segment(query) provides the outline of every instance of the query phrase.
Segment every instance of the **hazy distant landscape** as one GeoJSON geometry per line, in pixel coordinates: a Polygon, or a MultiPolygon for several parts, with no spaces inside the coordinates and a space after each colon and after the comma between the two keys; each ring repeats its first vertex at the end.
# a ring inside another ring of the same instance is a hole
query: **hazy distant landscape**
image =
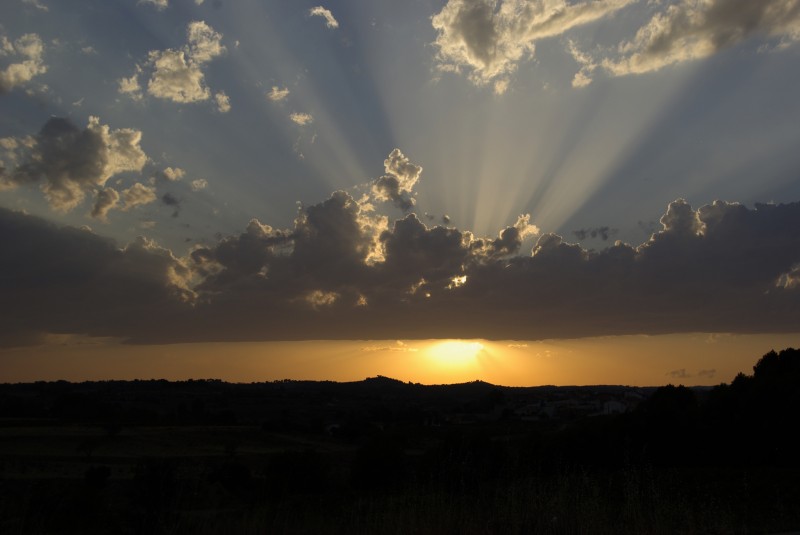
{"type": "Polygon", "coordinates": [[[800,350],[789,349],[761,357],[752,373],[712,388],[596,386],[592,387],[503,387],[481,382],[439,386],[405,383],[381,376],[351,383],[288,381],[234,385],[216,380],[168,381],[48,382],[0,385],[0,530],[5,533],[738,533],[780,532],[800,528],[800,469],[792,436],[800,399],[800,350]]]}

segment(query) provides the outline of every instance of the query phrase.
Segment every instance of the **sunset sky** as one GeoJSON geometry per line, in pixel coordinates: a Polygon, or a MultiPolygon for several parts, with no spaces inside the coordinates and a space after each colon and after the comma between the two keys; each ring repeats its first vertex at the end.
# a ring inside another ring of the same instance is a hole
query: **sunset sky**
{"type": "Polygon", "coordinates": [[[304,379],[356,380],[379,374],[414,382],[447,383],[480,379],[502,385],[726,383],[765,353],[800,343],[800,0],[330,0],[82,0],[5,0],[0,12],[0,381],[216,377],[233,381],[304,379]]]}

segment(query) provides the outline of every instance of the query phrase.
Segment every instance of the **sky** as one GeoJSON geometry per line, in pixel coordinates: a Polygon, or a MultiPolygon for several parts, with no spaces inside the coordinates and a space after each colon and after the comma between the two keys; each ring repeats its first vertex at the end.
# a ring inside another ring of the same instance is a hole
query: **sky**
{"type": "Polygon", "coordinates": [[[410,1],[196,0],[86,0],[77,4],[40,0],[7,0],[0,10],[0,381],[216,377],[239,381],[296,378],[355,380],[381,373],[404,380],[441,383],[478,379],[503,384],[716,384],[747,371],[766,352],[800,343],[800,0],[418,0],[410,1]]]}

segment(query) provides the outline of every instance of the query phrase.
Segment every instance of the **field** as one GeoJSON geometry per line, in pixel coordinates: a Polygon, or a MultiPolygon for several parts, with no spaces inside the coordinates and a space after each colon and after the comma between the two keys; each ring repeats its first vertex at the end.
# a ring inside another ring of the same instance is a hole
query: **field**
{"type": "Polygon", "coordinates": [[[166,382],[48,383],[0,386],[0,533],[63,533],[774,533],[800,529],[800,466],[790,438],[797,393],[786,373],[763,389],[767,370],[712,389],[599,387],[508,389],[482,383],[434,387],[377,378],[355,383],[282,382],[238,386],[217,381],[166,382]],[[629,400],[621,414],[603,414],[608,399],[629,400]]]}

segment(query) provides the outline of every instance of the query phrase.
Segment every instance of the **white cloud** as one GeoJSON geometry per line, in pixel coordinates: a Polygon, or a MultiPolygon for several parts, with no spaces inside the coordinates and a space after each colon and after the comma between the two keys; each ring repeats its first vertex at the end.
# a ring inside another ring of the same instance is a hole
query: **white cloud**
{"type": "Polygon", "coordinates": [[[4,68],[0,70],[0,93],[7,92],[30,81],[34,77],[47,71],[47,67],[43,61],[44,46],[40,37],[33,33],[28,33],[12,42],[5,36],[0,37],[0,57],[9,56],[21,58],[19,62],[9,64],[4,68]]]}
{"type": "Polygon", "coordinates": [[[30,5],[41,11],[45,12],[49,12],[49,8],[45,5],[39,2],[39,0],[23,0],[23,3],[30,5]]]}
{"type": "Polygon", "coordinates": [[[139,0],[138,4],[148,4],[153,5],[156,9],[160,11],[166,9],[168,6],[168,0],[139,0]]]}
{"type": "Polygon", "coordinates": [[[138,80],[138,76],[140,69],[137,68],[137,73],[128,78],[120,78],[118,81],[118,89],[120,93],[129,95],[134,100],[142,100],[142,89],[138,80]]]}
{"type": "Polygon", "coordinates": [[[581,67],[578,73],[576,73],[572,81],[572,86],[578,88],[588,86],[592,81],[592,75],[597,67],[597,65],[591,57],[580,50],[578,48],[574,41],[570,40],[569,43],[569,51],[573,58],[581,67]]]}
{"type": "Polygon", "coordinates": [[[313,118],[312,114],[295,112],[290,114],[290,120],[299,125],[304,126],[309,124],[313,122],[313,118]]]}
{"type": "Polygon", "coordinates": [[[290,92],[287,87],[281,88],[277,86],[272,86],[271,91],[265,94],[270,101],[277,102],[285,100],[288,96],[290,92]]]}
{"type": "Polygon", "coordinates": [[[218,111],[221,113],[226,113],[231,110],[230,99],[224,91],[220,91],[215,94],[215,99],[217,106],[218,111]]]}
{"type": "Polygon", "coordinates": [[[124,204],[123,210],[127,211],[136,207],[154,202],[156,199],[155,187],[149,186],[139,183],[135,183],[129,188],[122,191],[122,196],[124,204]]]}
{"type": "Polygon", "coordinates": [[[192,180],[191,185],[191,189],[194,191],[199,191],[207,188],[208,184],[207,180],[201,178],[199,179],[192,180]]]}
{"type": "Polygon", "coordinates": [[[309,10],[309,16],[319,16],[324,18],[326,22],[326,27],[335,29],[339,27],[338,21],[334,17],[331,11],[321,6],[317,6],[309,10]]]}
{"type": "MultiPolygon", "coordinates": [[[[638,30],[634,38],[619,45],[615,55],[603,58],[598,62],[612,77],[657,71],[667,66],[708,57],[724,48],[733,46],[757,35],[780,40],[779,47],[800,41],[800,2],[796,0],[682,0],[655,14],[650,21],[638,30]]],[[[591,79],[584,66],[576,79],[585,86],[591,79]]],[[[574,54],[579,63],[596,67],[588,57],[574,54]]]]}
{"type": "Polygon", "coordinates": [[[305,300],[315,309],[332,306],[336,301],[340,297],[338,293],[332,292],[327,292],[319,290],[314,290],[305,296],[305,300]]]}
{"type": "Polygon", "coordinates": [[[201,64],[206,63],[223,54],[226,50],[225,46],[221,44],[222,35],[214,30],[207,24],[203,21],[194,21],[188,24],[187,30],[188,42],[187,55],[193,63],[201,64]]]}
{"type": "Polygon", "coordinates": [[[185,171],[180,168],[176,168],[168,167],[163,170],[161,174],[165,178],[170,181],[176,181],[181,179],[185,175],[185,171]]]}
{"type": "Polygon", "coordinates": [[[181,103],[188,103],[208,100],[210,96],[210,91],[205,85],[203,72],[198,64],[187,60],[185,53],[179,50],[167,50],[163,51],[150,51],[149,60],[154,69],[147,88],[149,94],[158,98],[166,99],[181,103]]]}
{"type": "Polygon", "coordinates": [[[6,137],[4,138],[0,138],[0,147],[7,150],[13,150],[19,147],[19,142],[15,138],[11,137],[6,137]]]}
{"type": "Polygon", "coordinates": [[[520,62],[533,56],[537,40],[560,35],[571,29],[600,19],[633,2],[633,0],[597,0],[589,2],[569,3],[565,0],[449,0],[439,13],[432,17],[432,24],[438,35],[433,44],[438,48],[437,59],[439,68],[444,71],[453,72],[466,71],[470,80],[480,86],[491,83],[496,93],[501,94],[507,90],[509,77],[517,68],[520,62]]]}
{"type": "MultiPolygon", "coordinates": [[[[149,52],[147,60],[144,65],[137,65],[135,75],[119,80],[119,91],[136,99],[141,98],[142,92],[138,78],[147,69],[150,73],[146,92],[155,97],[181,103],[191,103],[209,100],[213,97],[210,89],[206,86],[203,66],[226,51],[221,35],[203,21],[192,21],[187,26],[187,43],[179,49],[154,50],[149,52]]],[[[224,92],[219,91],[213,96],[218,109],[222,112],[228,111],[230,105],[224,92]]]]}

